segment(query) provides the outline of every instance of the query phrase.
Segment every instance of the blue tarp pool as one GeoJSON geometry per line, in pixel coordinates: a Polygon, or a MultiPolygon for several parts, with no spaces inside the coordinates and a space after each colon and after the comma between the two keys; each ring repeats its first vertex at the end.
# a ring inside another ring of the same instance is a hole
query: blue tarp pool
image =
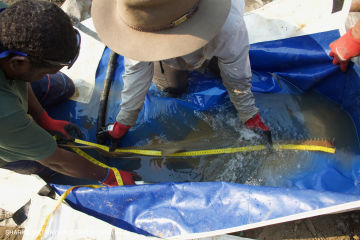
{"type": "MultiPolygon", "coordinates": [[[[337,149],[335,154],[316,152],[294,152],[275,155],[264,153],[245,155],[214,156],[210,158],[189,157],[181,160],[135,156],[118,159],[105,159],[110,165],[138,172],[148,184],[141,185],[95,189],[81,188],[74,190],[66,200],[74,208],[119,227],[146,235],[169,237],[221,230],[237,231],[239,227],[344,204],[360,200],[360,156],[358,139],[360,124],[360,85],[359,68],[352,63],[347,73],[343,73],[330,62],[328,44],[340,36],[338,31],[329,31],[309,35],[253,44],[249,50],[253,74],[253,89],[261,115],[273,131],[274,141],[293,140],[300,138],[335,138],[337,149]],[[232,178],[221,178],[217,168],[227,172],[232,178]],[[257,173],[263,173],[261,180],[257,173]],[[213,163],[212,169],[206,168],[213,163]],[[269,161],[275,161],[274,166],[269,161]]],[[[171,98],[161,93],[155,86],[151,86],[136,126],[122,139],[119,147],[175,147],[177,143],[188,150],[201,150],[193,148],[210,148],[249,143],[241,135],[244,131],[230,102],[221,80],[209,75],[192,72],[188,91],[178,98],[171,98]],[[200,131],[205,124],[207,131],[200,131]],[[192,144],[186,146],[186,139],[192,144]]],[[[106,48],[97,70],[96,89],[89,104],[69,101],[50,111],[51,115],[77,123],[81,128],[87,141],[96,142],[96,123],[100,93],[105,75],[110,50],[106,48]]],[[[109,99],[106,123],[113,122],[119,109],[120,93],[122,86],[123,58],[119,57],[109,99]]],[[[63,193],[70,185],[84,183],[71,179],[63,178],[54,180],[53,186],[58,193],[63,193]]]]}

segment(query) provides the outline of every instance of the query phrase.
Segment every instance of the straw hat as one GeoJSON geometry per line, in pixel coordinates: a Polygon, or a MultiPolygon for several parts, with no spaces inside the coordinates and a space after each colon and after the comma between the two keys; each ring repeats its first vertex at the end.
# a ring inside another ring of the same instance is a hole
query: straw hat
{"type": "Polygon", "coordinates": [[[93,0],[91,13],[96,31],[103,42],[112,50],[128,58],[141,61],[154,61],[167,59],[185,55],[190,53],[202,47],[218,33],[225,22],[231,6],[231,0],[93,0]]]}

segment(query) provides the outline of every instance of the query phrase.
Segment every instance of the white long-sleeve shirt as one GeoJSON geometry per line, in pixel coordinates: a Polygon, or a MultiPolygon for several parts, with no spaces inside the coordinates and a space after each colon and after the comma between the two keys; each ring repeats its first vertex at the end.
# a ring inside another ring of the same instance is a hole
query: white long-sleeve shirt
{"type": "MultiPolygon", "coordinates": [[[[232,5],[228,16],[222,28],[218,34],[202,48],[185,56],[181,56],[183,64],[179,67],[179,61],[175,58],[162,61],[167,64],[178,69],[183,69],[185,64],[188,70],[193,70],[199,68],[206,60],[210,60],[214,56],[218,56],[218,62],[223,83],[227,90],[231,100],[238,112],[240,119],[244,122],[254,116],[258,111],[255,105],[254,97],[251,91],[251,71],[248,52],[249,48],[248,33],[243,18],[244,4],[243,0],[232,0],[232,5]]],[[[124,84],[122,92],[122,96],[121,109],[117,116],[116,121],[124,125],[131,126],[135,125],[139,113],[144,103],[145,97],[153,78],[153,62],[140,62],[126,58],[124,59],[125,67],[125,71],[123,75],[123,80],[124,84]]]]}

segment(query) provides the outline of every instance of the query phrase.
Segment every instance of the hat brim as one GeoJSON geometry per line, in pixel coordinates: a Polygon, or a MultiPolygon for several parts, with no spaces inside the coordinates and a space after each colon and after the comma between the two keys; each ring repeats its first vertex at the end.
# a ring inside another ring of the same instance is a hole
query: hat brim
{"type": "Polygon", "coordinates": [[[93,0],[91,11],[93,22],[100,39],[111,49],[117,53],[134,60],[145,61],[155,61],[168,59],[188,54],[202,47],[218,33],[225,22],[230,10],[231,4],[231,0],[200,0],[198,10],[187,20],[176,27],[165,30],[154,32],[148,32],[136,31],[124,23],[118,15],[116,4],[117,1],[111,0],[93,0]]]}

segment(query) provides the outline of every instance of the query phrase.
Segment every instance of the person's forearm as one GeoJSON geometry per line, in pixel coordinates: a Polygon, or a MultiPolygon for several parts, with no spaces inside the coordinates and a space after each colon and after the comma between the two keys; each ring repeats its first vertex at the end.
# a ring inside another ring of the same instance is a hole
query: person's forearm
{"type": "Polygon", "coordinates": [[[145,97],[151,84],[153,75],[153,63],[143,62],[136,62],[134,65],[132,61],[125,58],[125,73],[123,76],[123,83],[124,81],[123,89],[121,93],[121,100],[122,100],[120,109],[121,109],[116,118],[116,121],[126,126],[134,126],[136,122],[139,113],[144,103],[145,97]]]}
{"type": "Polygon", "coordinates": [[[40,115],[43,109],[43,108],[39,102],[32,89],[31,84],[28,84],[28,113],[35,119],[40,115]]]}
{"type": "Polygon", "coordinates": [[[43,165],[55,171],[63,174],[69,176],[82,179],[87,179],[99,181],[103,180],[106,176],[107,172],[107,169],[96,165],[92,163],[86,159],[75,153],[59,148],[58,147],[54,154],[47,158],[38,162],[43,165]]]}

